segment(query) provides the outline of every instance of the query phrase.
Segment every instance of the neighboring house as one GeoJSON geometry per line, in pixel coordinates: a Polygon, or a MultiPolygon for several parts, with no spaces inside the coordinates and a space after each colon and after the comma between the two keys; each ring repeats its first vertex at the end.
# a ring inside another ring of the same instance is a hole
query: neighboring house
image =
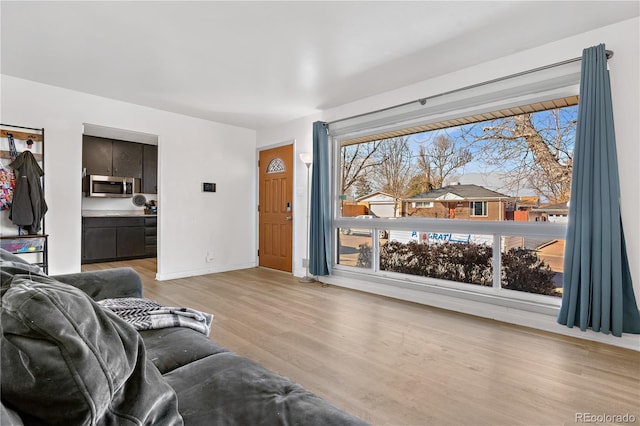
{"type": "Polygon", "coordinates": [[[357,203],[367,206],[369,213],[378,217],[388,218],[397,216],[400,211],[399,205],[396,206],[396,201],[394,197],[386,193],[379,191],[362,196],[356,199],[357,203]]]}
{"type": "Polygon", "coordinates": [[[568,223],[568,202],[562,202],[564,203],[546,204],[530,210],[529,217],[529,221],[547,221],[555,223],[568,223]]]}
{"type": "Polygon", "coordinates": [[[523,221],[529,221],[529,212],[533,209],[539,206],[539,196],[519,196],[514,198],[513,206],[513,210],[508,210],[507,212],[508,220],[523,221]],[[514,217],[509,217],[512,215],[514,217]]]}
{"type": "Polygon", "coordinates": [[[436,218],[443,218],[499,221],[506,220],[506,205],[513,202],[513,198],[507,195],[499,193],[477,185],[469,184],[457,184],[436,189],[402,200],[402,211],[405,216],[436,218]]]}

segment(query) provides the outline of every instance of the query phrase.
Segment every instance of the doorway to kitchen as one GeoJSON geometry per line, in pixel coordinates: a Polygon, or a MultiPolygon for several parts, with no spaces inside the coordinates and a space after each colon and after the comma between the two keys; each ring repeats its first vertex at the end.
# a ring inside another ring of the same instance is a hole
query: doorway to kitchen
{"type": "Polygon", "coordinates": [[[291,144],[264,150],[259,152],[259,204],[258,208],[259,224],[259,266],[288,272],[292,272],[292,259],[293,187],[293,145],[291,144]]]}
{"type": "Polygon", "coordinates": [[[157,273],[158,235],[158,136],[135,131],[84,123],[82,139],[82,183],[81,262],[83,270],[87,269],[84,265],[97,264],[111,265],[115,262],[135,260],[145,260],[145,269],[154,269],[157,273]]]}

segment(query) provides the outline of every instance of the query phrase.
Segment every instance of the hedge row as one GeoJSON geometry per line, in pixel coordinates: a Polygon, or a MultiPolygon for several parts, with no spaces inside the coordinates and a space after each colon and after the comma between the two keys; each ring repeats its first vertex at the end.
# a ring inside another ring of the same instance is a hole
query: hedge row
{"type": "MultiPolygon", "coordinates": [[[[486,286],[493,286],[492,259],[492,248],[486,244],[464,243],[424,244],[415,242],[403,243],[390,241],[381,246],[380,269],[382,270],[486,286]]],[[[547,295],[558,295],[553,278],[555,274],[545,262],[539,258],[534,250],[522,248],[512,248],[502,255],[502,288],[547,295]]],[[[359,246],[358,267],[371,267],[371,249],[369,245],[363,244],[359,246]]]]}

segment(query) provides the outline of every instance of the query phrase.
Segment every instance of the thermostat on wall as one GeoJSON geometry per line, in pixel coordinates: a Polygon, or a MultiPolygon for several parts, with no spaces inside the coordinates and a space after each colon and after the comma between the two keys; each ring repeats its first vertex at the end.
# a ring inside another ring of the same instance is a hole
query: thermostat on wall
{"type": "Polygon", "coordinates": [[[203,182],[202,185],[202,191],[205,192],[216,192],[216,185],[215,183],[211,183],[203,182]]]}

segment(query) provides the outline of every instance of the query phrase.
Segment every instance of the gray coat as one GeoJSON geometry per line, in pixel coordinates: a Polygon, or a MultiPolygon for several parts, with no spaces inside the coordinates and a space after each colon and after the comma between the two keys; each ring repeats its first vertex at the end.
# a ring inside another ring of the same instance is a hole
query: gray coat
{"type": "Polygon", "coordinates": [[[41,183],[41,177],[45,174],[31,152],[27,150],[21,153],[10,165],[16,173],[16,185],[9,217],[14,224],[24,229],[30,234],[36,234],[40,231],[42,219],[48,208],[45,201],[41,183]]]}

